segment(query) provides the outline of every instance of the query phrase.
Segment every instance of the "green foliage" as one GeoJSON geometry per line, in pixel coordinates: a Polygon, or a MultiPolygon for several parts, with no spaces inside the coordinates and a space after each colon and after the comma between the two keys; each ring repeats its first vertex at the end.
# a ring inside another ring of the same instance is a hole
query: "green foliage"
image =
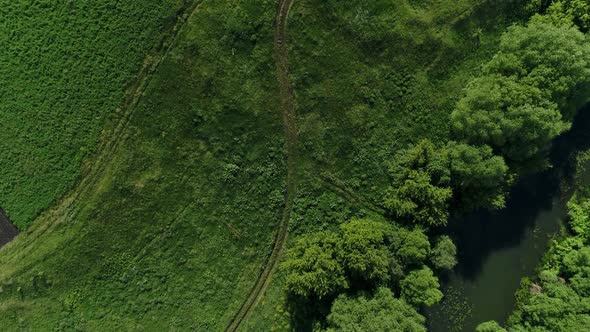
{"type": "Polygon", "coordinates": [[[491,148],[487,146],[473,146],[465,144],[453,142],[449,142],[444,151],[449,164],[451,183],[456,204],[466,210],[483,207],[497,209],[505,207],[505,192],[508,185],[508,168],[502,157],[494,155],[491,148]]]}
{"type": "Polygon", "coordinates": [[[364,220],[354,220],[341,226],[342,240],[342,251],[344,255],[344,263],[350,274],[354,278],[383,282],[389,279],[390,252],[385,244],[385,239],[392,231],[391,226],[385,223],[366,219],[364,220]]]}
{"type": "Polygon", "coordinates": [[[561,115],[554,105],[535,106],[543,102],[540,90],[524,83],[515,76],[502,76],[495,74],[477,78],[469,84],[465,97],[458,103],[457,108],[452,115],[452,125],[459,138],[474,144],[488,144],[499,151],[510,161],[523,161],[529,159],[545,150],[555,136],[569,128],[561,119],[561,115]]]}
{"type": "Polygon", "coordinates": [[[322,298],[326,296],[334,294],[342,289],[348,288],[348,283],[345,277],[345,271],[342,262],[343,252],[341,240],[337,234],[329,232],[321,232],[303,236],[297,242],[287,253],[287,258],[283,264],[283,268],[288,271],[287,275],[286,284],[287,289],[294,294],[301,296],[322,298]]]}
{"type": "Polygon", "coordinates": [[[554,243],[544,260],[535,284],[530,283],[522,288],[518,293],[528,293],[519,298],[517,310],[510,319],[511,331],[560,332],[586,330],[590,323],[590,317],[588,313],[590,309],[590,249],[586,233],[590,211],[581,208],[581,205],[586,206],[588,198],[579,196],[580,192],[569,202],[571,228],[575,233],[554,243]]]}
{"type": "Polygon", "coordinates": [[[434,275],[431,269],[424,267],[421,269],[412,271],[400,282],[401,292],[401,297],[409,303],[418,306],[422,305],[431,306],[437,303],[442,299],[443,295],[439,288],[440,286],[438,279],[434,275]]]}
{"type": "Polygon", "coordinates": [[[501,37],[500,52],[484,69],[484,74],[502,74],[508,77],[502,67],[503,57],[507,56],[516,61],[508,67],[518,67],[510,72],[525,84],[539,89],[543,94],[544,99],[557,105],[562,112],[566,110],[573,97],[582,92],[584,97],[588,98],[588,92],[583,89],[588,85],[590,69],[590,47],[587,37],[574,27],[559,27],[541,22],[533,19],[527,26],[513,26],[501,37]]]}
{"type": "Polygon", "coordinates": [[[407,230],[400,228],[394,237],[395,239],[392,243],[392,247],[400,261],[409,266],[422,264],[421,263],[426,259],[430,253],[431,249],[430,243],[428,237],[422,229],[418,228],[411,230],[407,230]]]}
{"type": "Polygon", "coordinates": [[[2,21],[0,67],[0,122],[3,128],[0,132],[0,206],[5,209],[19,228],[27,228],[35,217],[72,186],[79,174],[82,160],[93,151],[105,121],[113,117],[123,100],[125,89],[132,81],[144,62],[144,58],[174,22],[174,14],[183,4],[181,0],[147,1],[62,1],[4,0],[0,2],[2,21]]]}
{"type": "Polygon", "coordinates": [[[287,251],[287,257],[282,264],[282,268],[286,273],[286,289],[293,294],[313,299],[336,294],[359,281],[375,285],[391,282],[395,283],[404,275],[406,270],[412,267],[420,267],[430,254],[430,244],[427,237],[421,229],[408,230],[401,227],[394,227],[387,223],[364,218],[350,221],[341,225],[338,232],[324,231],[304,235],[287,251]]]}
{"type": "Polygon", "coordinates": [[[574,28],[557,26],[537,20],[533,20],[526,26],[514,26],[503,35],[499,53],[484,67],[483,76],[472,81],[467,88],[466,95],[458,104],[452,115],[452,123],[454,131],[458,137],[473,144],[488,144],[513,163],[521,163],[537,156],[548,148],[552,139],[570,127],[568,121],[571,117],[568,109],[575,100],[589,98],[586,88],[590,71],[590,46],[587,41],[587,37],[574,28]]]}
{"type": "Polygon", "coordinates": [[[457,249],[450,237],[446,236],[441,236],[436,243],[432,251],[430,259],[432,263],[435,268],[445,270],[449,270],[453,268],[457,263],[457,249]]]}
{"type": "Polygon", "coordinates": [[[506,188],[508,183],[507,174],[508,169],[502,157],[494,156],[491,148],[487,146],[473,146],[451,141],[444,147],[436,148],[434,144],[428,140],[422,140],[417,144],[401,151],[390,167],[390,172],[393,183],[386,193],[385,200],[385,205],[392,214],[399,218],[407,219],[430,226],[445,225],[448,218],[452,198],[457,205],[466,210],[482,207],[491,208],[500,208],[504,206],[506,188]]]}
{"type": "Polygon", "coordinates": [[[590,229],[590,200],[582,200],[580,203],[575,200],[569,200],[568,205],[569,226],[571,227],[572,231],[579,235],[583,236],[587,236],[590,229]]]}
{"type": "Polygon", "coordinates": [[[490,321],[479,324],[476,329],[476,332],[506,332],[506,329],[502,328],[497,322],[493,321],[490,321]]]}
{"type": "Polygon", "coordinates": [[[449,214],[448,210],[449,206],[449,201],[452,195],[451,188],[442,188],[432,184],[431,176],[427,173],[422,171],[410,171],[404,180],[386,193],[385,206],[397,217],[411,220],[417,223],[432,226],[446,225],[449,214]]]}
{"type": "Polygon", "coordinates": [[[454,265],[454,246],[451,240],[444,237],[440,240],[435,255],[431,256],[430,242],[421,228],[410,230],[384,222],[365,218],[353,220],[340,226],[338,233],[325,231],[304,235],[289,249],[285,260],[281,265],[286,275],[285,284],[289,293],[312,300],[329,298],[349,288],[354,289],[360,285],[372,287],[383,285],[401,289],[402,299],[415,306],[434,304],[442,298],[437,277],[433,273],[424,263],[429,257],[433,258],[434,264],[454,265]]]}
{"type": "Polygon", "coordinates": [[[395,298],[390,290],[386,288],[378,288],[373,296],[362,294],[355,296],[342,295],[336,299],[332,306],[331,312],[327,319],[329,327],[327,331],[334,332],[339,331],[343,332],[366,331],[383,332],[387,331],[408,332],[425,332],[426,328],[423,326],[425,319],[413,307],[409,305],[403,300],[395,298]]]}
{"type": "MultiPolygon", "coordinates": [[[[587,1],[581,0],[546,0],[542,7],[545,11],[543,16],[537,18],[558,25],[569,26],[574,25],[586,33],[590,28],[590,5],[587,1]]],[[[535,4],[534,0],[530,7],[534,10],[535,9],[539,10],[541,8],[541,4],[535,4]]]]}
{"type": "Polygon", "coordinates": [[[390,171],[393,182],[392,186],[386,191],[384,203],[387,209],[397,217],[411,220],[417,223],[429,226],[446,225],[449,213],[449,203],[452,196],[452,191],[447,185],[449,181],[449,171],[441,161],[440,155],[436,153],[434,145],[429,140],[423,140],[418,144],[400,152],[394,160],[390,171]]]}

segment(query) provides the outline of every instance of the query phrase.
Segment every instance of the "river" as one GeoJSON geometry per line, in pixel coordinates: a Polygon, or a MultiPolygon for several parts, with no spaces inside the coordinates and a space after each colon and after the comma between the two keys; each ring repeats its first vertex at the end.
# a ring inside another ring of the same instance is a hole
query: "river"
{"type": "Polygon", "coordinates": [[[479,211],[452,221],[448,231],[457,243],[459,263],[454,270],[441,278],[443,291],[445,296],[442,302],[427,311],[429,331],[436,332],[473,332],[479,323],[490,320],[504,322],[512,311],[515,303],[514,293],[519,287],[521,278],[533,275],[541,258],[548,247],[551,238],[557,234],[563,221],[567,217],[566,204],[570,194],[567,185],[572,174],[572,162],[575,152],[590,149],[590,104],[578,112],[571,130],[556,139],[551,150],[550,159],[554,167],[544,172],[524,177],[512,189],[506,208],[500,211],[479,211]]]}

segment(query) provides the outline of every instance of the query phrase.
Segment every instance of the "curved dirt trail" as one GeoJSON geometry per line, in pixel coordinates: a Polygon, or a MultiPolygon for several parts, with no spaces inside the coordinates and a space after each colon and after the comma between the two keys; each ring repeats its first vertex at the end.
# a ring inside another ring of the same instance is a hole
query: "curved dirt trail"
{"type": "Polygon", "coordinates": [[[273,249],[253,287],[239,309],[230,322],[225,331],[229,332],[237,331],[253,309],[269,285],[272,275],[278,263],[288,236],[289,221],[297,190],[297,174],[298,170],[296,113],[294,93],[289,76],[288,59],[288,53],[286,41],[287,21],[290,8],[294,0],[279,0],[275,18],[274,49],[274,56],[277,69],[277,76],[280,90],[281,108],[286,139],[287,167],[286,191],[282,217],[273,244],[273,249]]]}

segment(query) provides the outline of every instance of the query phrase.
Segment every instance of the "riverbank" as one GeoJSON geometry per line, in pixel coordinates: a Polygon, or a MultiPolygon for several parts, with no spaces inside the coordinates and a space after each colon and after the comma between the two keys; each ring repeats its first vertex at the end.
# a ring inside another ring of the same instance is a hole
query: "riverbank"
{"type": "Polygon", "coordinates": [[[590,221],[590,150],[587,150],[577,158],[575,180],[573,184],[573,194],[568,202],[568,218],[558,239],[553,241],[533,275],[523,278],[520,288],[516,294],[517,303],[506,324],[510,331],[521,332],[533,330],[541,332],[562,332],[587,330],[589,318],[587,304],[590,299],[588,295],[590,277],[588,273],[589,264],[587,258],[590,252],[589,240],[590,221]]]}
{"type": "Polygon", "coordinates": [[[13,225],[6,215],[2,209],[0,209],[0,249],[5,245],[11,241],[17,236],[19,232],[17,228],[13,225]]]}
{"type": "Polygon", "coordinates": [[[590,149],[590,106],[586,106],[579,111],[571,130],[554,140],[550,156],[550,160],[553,167],[541,173],[530,175],[521,179],[512,190],[506,208],[500,211],[480,211],[454,220],[450,225],[449,233],[456,241],[459,254],[459,265],[451,272],[442,278],[444,300],[428,312],[430,330],[434,332],[441,331],[472,332],[479,323],[490,320],[505,322],[516,304],[514,293],[519,289],[521,279],[534,274],[541,259],[549,247],[550,240],[558,234],[562,224],[567,217],[567,202],[572,195],[573,180],[575,176],[575,157],[578,152],[590,149]]]}

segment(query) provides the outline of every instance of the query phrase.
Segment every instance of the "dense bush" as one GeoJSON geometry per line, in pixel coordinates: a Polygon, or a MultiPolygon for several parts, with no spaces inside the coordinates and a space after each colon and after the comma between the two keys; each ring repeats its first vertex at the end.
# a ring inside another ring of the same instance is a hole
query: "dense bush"
{"type": "Polygon", "coordinates": [[[527,5],[528,9],[531,13],[537,13],[542,12],[545,14],[542,19],[557,25],[575,25],[585,32],[587,32],[590,28],[590,4],[584,0],[530,0],[527,5]]]}
{"type": "Polygon", "coordinates": [[[290,248],[287,254],[289,259],[284,262],[282,267],[288,271],[286,285],[290,292],[297,295],[313,298],[315,297],[320,298],[334,294],[343,289],[348,288],[349,284],[345,276],[341,241],[337,234],[329,232],[319,232],[321,233],[309,234],[301,237],[294,246],[290,248]]]}
{"type": "MultiPolygon", "coordinates": [[[[441,237],[432,252],[428,238],[422,229],[416,228],[411,230],[390,223],[368,219],[355,219],[340,226],[338,233],[324,231],[302,236],[288,251],[281,268],[286,271],[286,285],[289,293],[304,298],[313,303],[319,300],[329,301],[344,291],[353,293],[361,289],[375,289],[379,287],[388,287],[401,290],[400,298],[418,308],[423,305],[430,306],[443,299],[438,279],[426,264],[430,258],[435,269],[452,268],[456,260],[454,243],[447,237],[441,237]]],[[[350,319],[348,311],[354,311],[361,315],[360,303],[373,303],[362,295],[353,300],[342,294],[333,304],[332,313],[328,318],[334,328],[341,327],[341,322],[350,319]]],[[[363,324],[374,324],[368,316],[363,324]]]]}
{"type": "Polygon", "coordinates": [[[427,306],[431,306],[439,302],[443,298],[443,294],[439,289],[440,287],[438,279],[428,267],[424,267],[421,269],[412,271],[400,282],[401,290],[401,297],[408,302],[416,306],[426,305],[427,306]]]}
{"type": "Polygon", "coordinates": [[[391,164],[390,173],[392,184],[385,194],[384,205],[394,216],[417,223],[429,226],[445,225],[449,216],[451,204],[466,210],[479,207],[500,208],[504,206],[505,194],[508,178],[507,173],[508,169],[502,157],[494,156],[491,149],[486,146],[474,146],[450,141],[446,146],[438,147],[428,140],[424,140],[401,151],[391,164]]]}
{"type": "Polygon", "coordinates": [[[424,317],[417,312],[416,309],[409,305],[403,300],[395,298],[392,292],[386,288],[378,288],[372,296],[369,294],[362,294],[355,296],[342,295],[336,299],[332,307],[332,310],[327,319],[329,327],[326,331],[335,332],[382,331],[413,332],[426,332],[424,325],[425,321],[424,317]]]}
{"type": "Polygon", "coordinates": [[[466,91],[466,95],[458,104],[452,115],[452,124],[457,137],[475,145],[488,144],[513,164],[521,163],[537,156],[548,148],[552,139],[569,128],[569,121],[573,115],[568,112],[572,102],[589,97],[586,88],[589,82],[590,72],[590,48],[587,37],[574,28],[557,26],[534,19],[526,26],[516,26],[511,28],[503,35],[499,53],[484,67],[483,75],[470,83],[466,91]]]}
{"type": "Polygon", "coordinates": [[[434,267],[445,270],[443,269],[449,270],[453,268],[457,263],[457,249],[455,245],[451,239],[447,236],[441,236],[437,241],[432,251],[432,254],[430,259],[434,267]]]}

